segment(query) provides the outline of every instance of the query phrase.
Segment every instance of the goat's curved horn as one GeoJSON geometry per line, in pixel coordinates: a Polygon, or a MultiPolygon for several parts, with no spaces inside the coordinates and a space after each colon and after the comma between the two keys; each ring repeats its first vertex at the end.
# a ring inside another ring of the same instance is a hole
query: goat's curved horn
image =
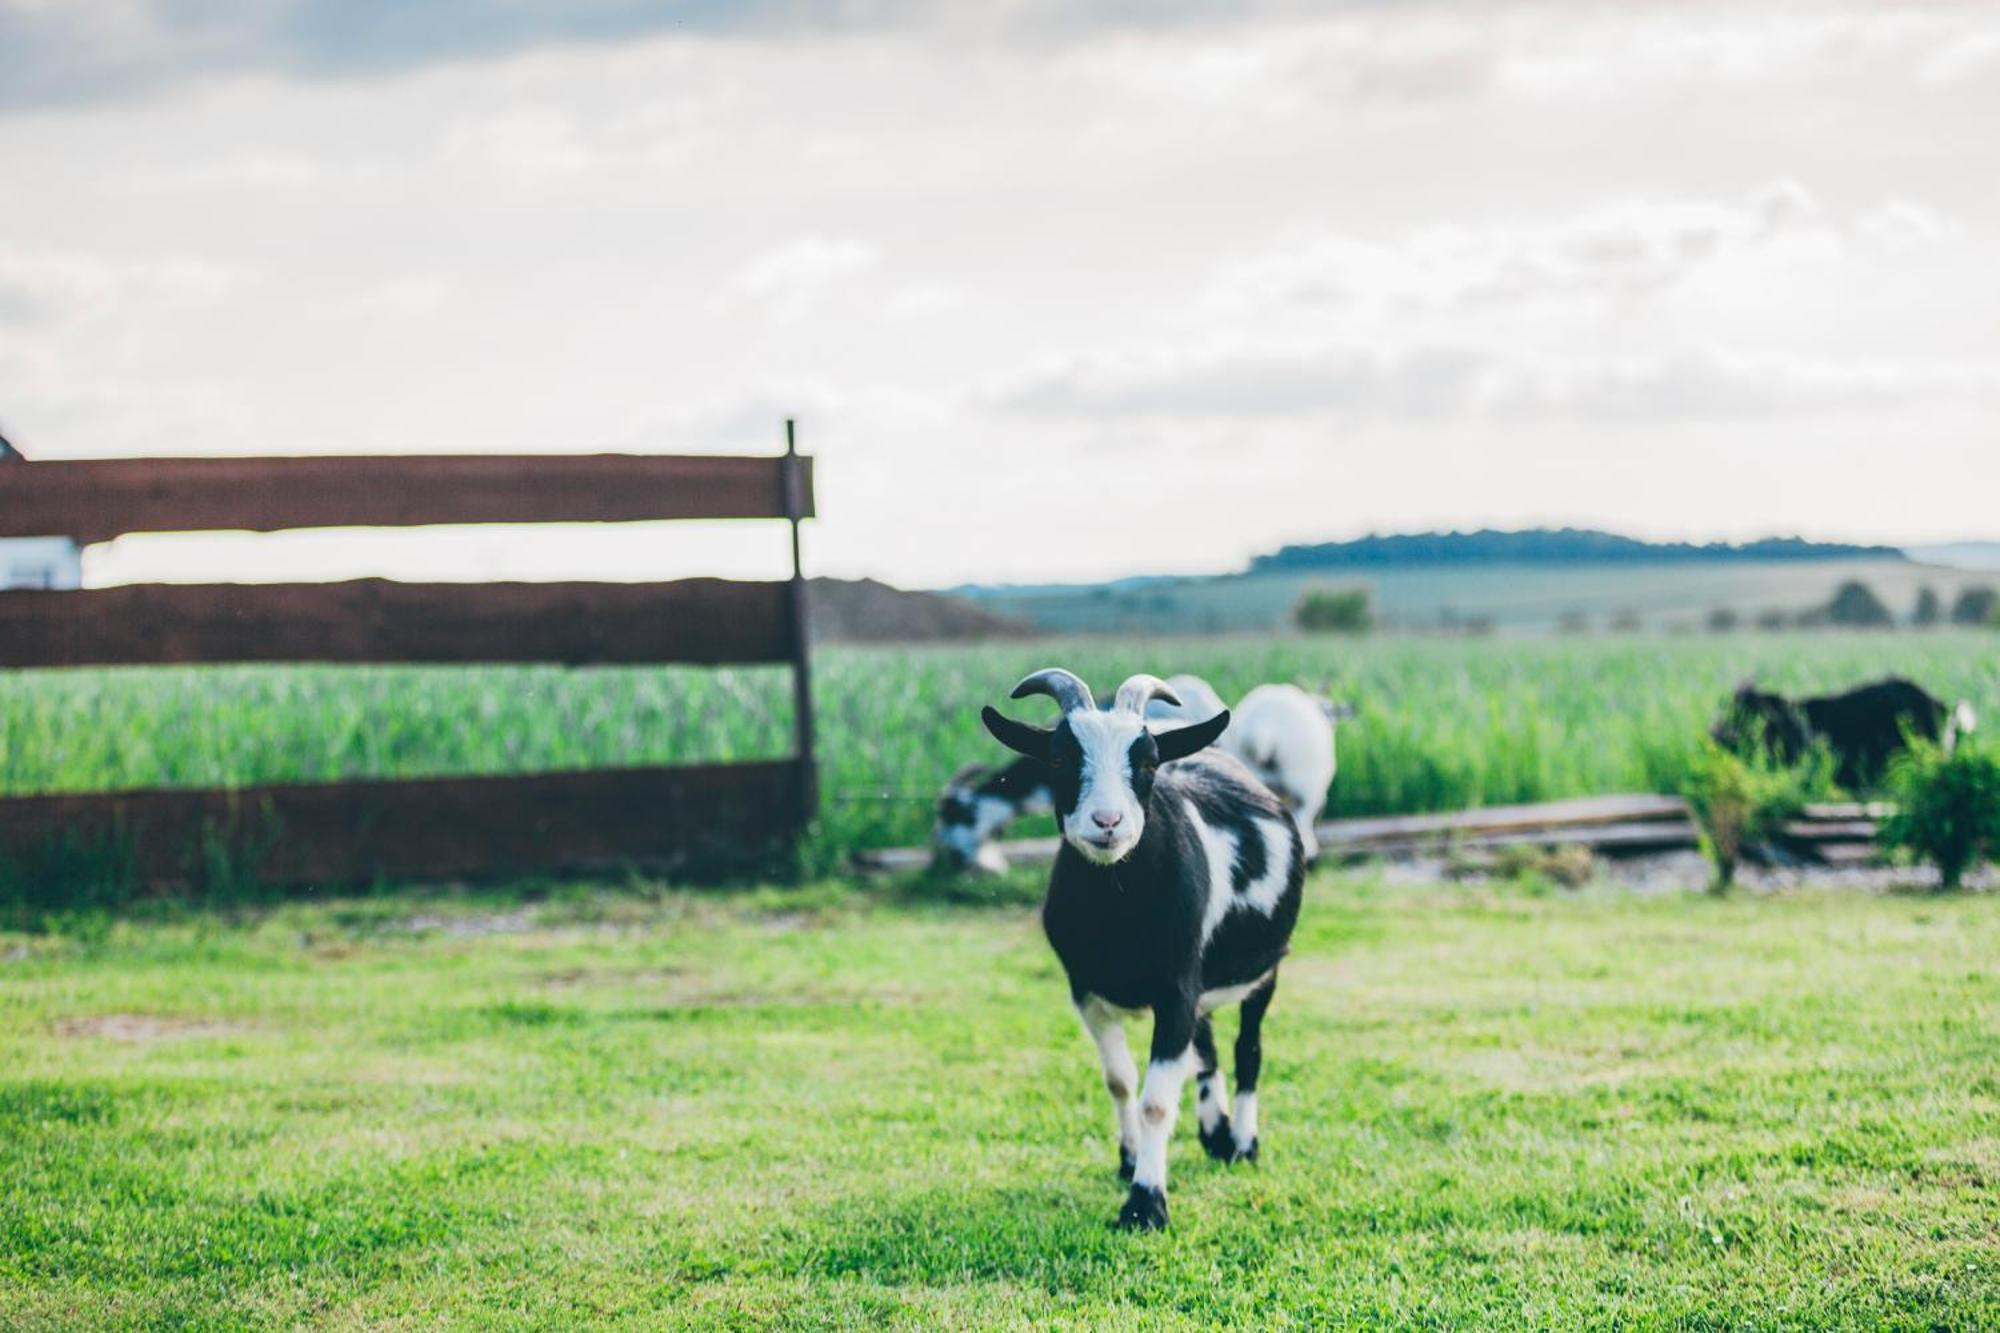
{"type": "Polygon", "coordinates": [[[1079,677],[1062,668],[1048,668],[1031,673],[1012,690],[1010,697],[1019,699],[1039,694],[1047,695],[1055,699],[1065,714],[1079,710],[1094,711],[1096,704],[1089,688],[1079,677]]]}
{"type": "Polygon", "coordinates": [[[1163,680],[1153,675],[1141,673],[1130,677],[1118,688],[1112,710],[1142,714],[1149,700],[1157,698],[1177,707],[1181,705],[1181,700],[1163,680]]]}

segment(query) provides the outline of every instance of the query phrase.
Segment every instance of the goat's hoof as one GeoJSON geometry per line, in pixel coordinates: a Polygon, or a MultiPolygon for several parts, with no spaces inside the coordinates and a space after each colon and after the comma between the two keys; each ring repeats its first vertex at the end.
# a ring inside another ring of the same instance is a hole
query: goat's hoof
{"type": "Polygon", "coordinates": [[[1119,1152],[1118,1176],[1121,1181],[1129,1183],[1134,1178],[1136,1167],[1136,1160],[1133,1152],[1121,1145],[1119,1152]]]}
{"type": "Polygon", "coordinates": [[[1232,1164],[1239,1162],[1246,1162],[1255,1163],[1258,1159],[1259,1141],[1253,1138],[1247,1146],[1236,1145],[1232,1140],[1230,1146],[1230,1155],[1225,1159],[1232,1164]]]}
{"type": "Polygon", "coordinates": [[[1199,1131],[1200,1142],[1210,1157],[1226,1163],[1235,1160],[1236,1153],[1230,1123],[1224,1116],[1211,1128],[1204,1128],[1199,1131]]]}
{"type": "Polygon", "coordinates": [[[1165,1229],[1169,1223],[1166,1196],[1162,1190],[1134,1185],[1115,1223],[1116,1229],[1149,1231],[1165,1229]]]}

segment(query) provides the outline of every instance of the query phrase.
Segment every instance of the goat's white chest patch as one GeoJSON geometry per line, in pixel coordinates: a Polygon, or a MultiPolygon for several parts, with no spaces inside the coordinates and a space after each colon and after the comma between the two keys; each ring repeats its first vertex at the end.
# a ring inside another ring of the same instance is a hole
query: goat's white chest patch
{"type": "Polygon", "coordinates": [[[1231,910],[1252,910],[1272,916],[1289,880],[1291,829],[1271,819],[1255,819],[1250,826],[1263,845],[1263,871],[1237,891],[1234,880],[1240,852],[1236,833],[1208,825],[1191,800],[1184,807],[1202,846],[1208,867],[1208,891],[1201,930],[1204,947],[1231,910]]]}

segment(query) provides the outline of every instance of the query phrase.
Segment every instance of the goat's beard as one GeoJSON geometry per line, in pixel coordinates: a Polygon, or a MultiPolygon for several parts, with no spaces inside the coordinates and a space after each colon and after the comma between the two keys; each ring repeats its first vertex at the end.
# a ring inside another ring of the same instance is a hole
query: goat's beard
{"type": "Polygon", "coordinates": [[[1065,819],[1063,832],[1065,842],[1092,864],[1107,867],[1121,862],[1135,850],[1141,838],[1142,830],[1136,833],[1120,831],[1120,835],[1108,845],[1091,840],[1088,836],[1078,836],[1072,833],[1069,822],[1065,819]]]}

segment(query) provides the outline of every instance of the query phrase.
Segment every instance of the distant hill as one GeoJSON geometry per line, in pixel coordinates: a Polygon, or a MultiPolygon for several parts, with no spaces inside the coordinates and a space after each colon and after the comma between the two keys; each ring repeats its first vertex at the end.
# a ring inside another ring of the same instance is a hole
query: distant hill
{"type": "Polygon", "coordinates": [[[1749,561],[1816,561],[1883,558],[1902,559],[1904,553],[1892,547],[1813,542],[1794,537],[1772,538],[1742,544],[1720,543],[1650,542],[1600,531],[1565,528],[1512,531],[1491,530],[1370,536],[1351,541],[1285,546],[1276,553],[1254,557],[1248,570],[1251,574],[1425,566],[1497,564],[1526,565],[1674,564],[1749,561]]]}
{"type": "Polygon", "coordinates": [[[1026,624],[947,595],[903,590],[870,579],[850,580],[819,578],[808,581],[809,636],[816,641],[871,643],[986,639],[1018,637],[1031,632],[1026,624]]]}
{"type": "Polygon", "coordinates": [[[1966,570],[2000,571],[2000,542],[1962,542],[1909,548],[1904,553],[1911,559],[1924,563],[1966,570]]]}

